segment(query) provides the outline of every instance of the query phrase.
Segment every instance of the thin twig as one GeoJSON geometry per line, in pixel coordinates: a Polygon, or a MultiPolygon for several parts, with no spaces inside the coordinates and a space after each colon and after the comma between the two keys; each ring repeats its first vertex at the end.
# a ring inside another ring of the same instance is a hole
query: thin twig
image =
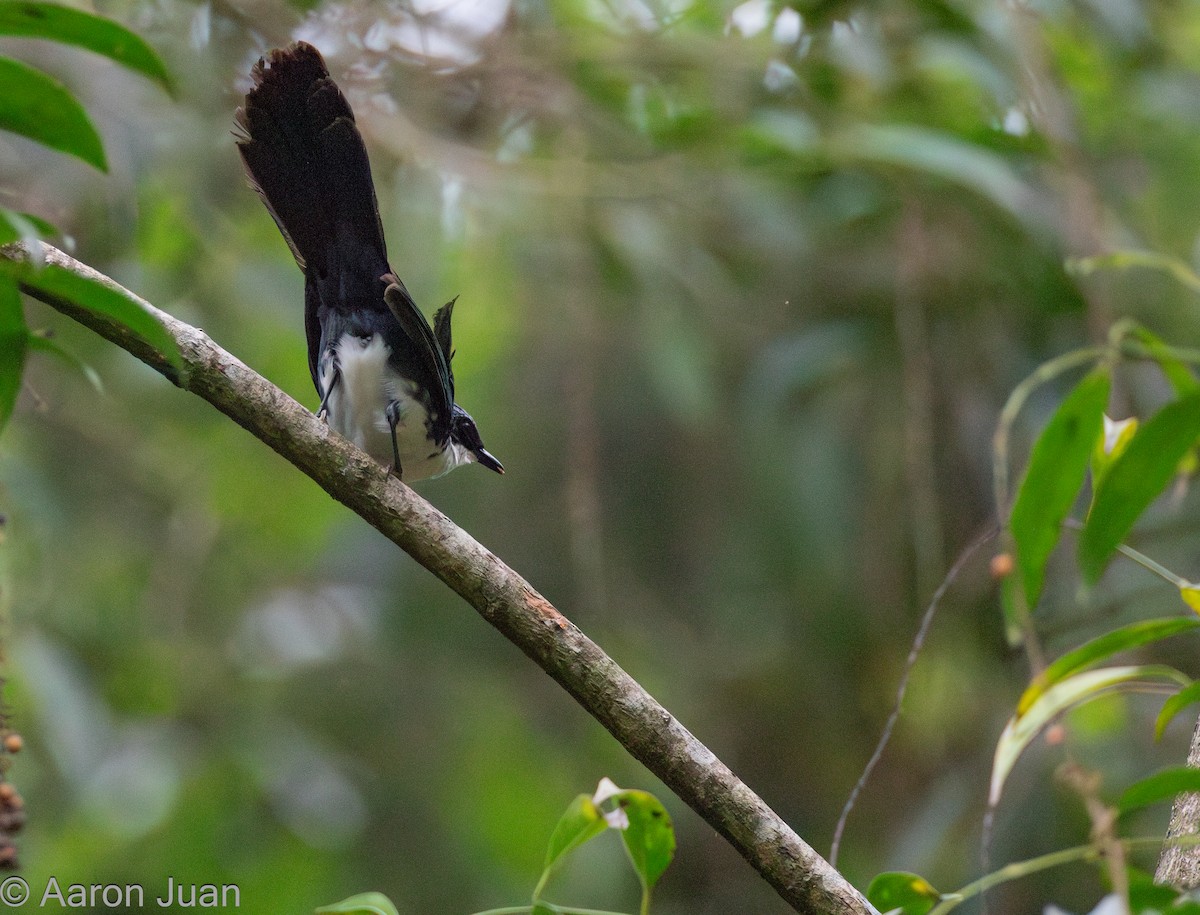
{"type": "Polygon", "coordinates": [[[960,554],[939,585],[926,609],[908,655],[897,690],[895,701],[875,749],[848,798],[839,817],[835,830],[829,858],[831,866],[836,867],[842,837],[847,820],[860,794],[882,756],[901,713],[904,699],[911,675],[925,642],[937,610],[943,597],[974,553],[999,533],[999,528],[993,525],[968,545],[960,554]]]}
{"type": "MultiPolygon", "coordinates": [[[[1099,860],[1102,852],[1095,844],[1091,843],[1045,854],[1035,858],[1011,863],[974,881],[955,892],[944,894],[939,902],[927,915],[945,915],[964,902],[1000,884],[1032,875],[1041,871],[1077,862],[1090,862],[1099,860]]],[[[1156,848],[1163,842],[1159,838],[1136,837],[1116,840],[1125,853],[1156,848]]],[[[1200,848],[1200,836],[1190,835],[1167,840],[1173,847],[1186,848],[1200,848]]]]}

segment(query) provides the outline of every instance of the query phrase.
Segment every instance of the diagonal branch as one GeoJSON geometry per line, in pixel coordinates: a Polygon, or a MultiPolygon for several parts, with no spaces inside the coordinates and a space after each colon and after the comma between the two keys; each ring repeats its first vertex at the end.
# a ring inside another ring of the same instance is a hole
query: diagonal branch
{"type": "MultiPolygon", "coordinates": [[[[200,396],[280,454],[453,589],[566,690],[632,754],[733,845],[796,911],[813,915],[866,915],[874,910],[854,888],[625,671],[521,577],[429,503],[329,428],[301,405],[214,343],[207,335],[140,300],[108,278],[52,247],[43,246],[43,261],[114,288],[144,305],[177,341],[186,368],[177,373],[154,349],[115,320],[29,287],[23,290],[133,354],[182,388],[200,396]]],[[[20,265],[36,262],[27,245],[0,246],[0,257],[20,265]]]]}

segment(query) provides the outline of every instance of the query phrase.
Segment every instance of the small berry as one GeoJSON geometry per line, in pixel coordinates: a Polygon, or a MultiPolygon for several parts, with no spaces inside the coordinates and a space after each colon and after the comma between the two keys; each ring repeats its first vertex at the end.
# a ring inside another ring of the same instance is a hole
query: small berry
{"type": "Polygon", "coordinates": [[[998,580],[1005,578],[1012,573],[1014,566],[1014,560],[1010,553],[1005,552],[998,554],[992,558],[990,565],[991,574],[993,579],[998,580]]]}

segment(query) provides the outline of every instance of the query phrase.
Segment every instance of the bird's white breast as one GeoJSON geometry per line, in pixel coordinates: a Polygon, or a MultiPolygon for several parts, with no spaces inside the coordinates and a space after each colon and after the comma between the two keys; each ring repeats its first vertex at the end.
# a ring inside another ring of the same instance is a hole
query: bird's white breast
{"type": "Polygon", "coordinates": [[[320,379],[323,392],[335,383],[326,403],[328,425],[387,467],[393,464],[392,440],[386,412],[389,402],[396,401],[399,405],[400,422],[396,429],[396,441],[402,467],[402,479],[407,482],[442,475],[457,466],[472,461],[474,456],[452,440],[442,452],[428,436],[426,411],[420,400],[414,396],[414,383],[396,374],[387,363],[390,351],[380,334],[367,339],[345,333],[335,346],[337,367],[341,377],[335,381],[334,370],[335,360],[328,356],[320,362],[320,379]]]}

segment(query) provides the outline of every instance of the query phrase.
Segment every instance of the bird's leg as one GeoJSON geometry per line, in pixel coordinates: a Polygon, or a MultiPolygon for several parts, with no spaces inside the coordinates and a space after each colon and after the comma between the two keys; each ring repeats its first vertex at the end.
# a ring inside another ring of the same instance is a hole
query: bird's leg
{"type": "Polygon", "coordinates": [[[316,414],[317,418],[327,420],[328,406],[328,401],[336,385],[340,379],[340,369],[335,365],[333,371],[332,376],[322,398],[316,414]]]}
{"type": "Polygon", "coordinates": [[[398,449],[396,427],[402,422],[400,401],[393,400],[388,403],[385,414],[390,430],[394,461],[394,469],[396,476],[402,478],[402,467],[398,449]]]}

